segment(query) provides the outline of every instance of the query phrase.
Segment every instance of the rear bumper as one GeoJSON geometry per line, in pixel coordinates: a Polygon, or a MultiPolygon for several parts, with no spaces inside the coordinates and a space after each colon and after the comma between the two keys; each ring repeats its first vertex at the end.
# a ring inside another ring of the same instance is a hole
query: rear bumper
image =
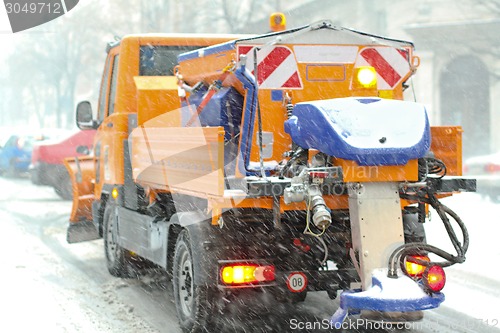
{"type": "MultiPolygon", "coordinates": [[[[299,273],[303,274],[305,282],[303,290],[304,292],[327,291],[332,298],[335,298],[337,290],[347,289],[350,284],[355,282],[359,282],[359,278],[355,269],[340,269],[342,270],[322,271],[313,271],[301,270],[293,271],[275,271],[275,281],[262,285],[257,284],[255,285],[250,284],[248,285],[228,286],[223,284],[219,281],[218,287],[221,289],[235,289],[259,287],[270,287],[281,290],[281,292],[293,294],[295,292],[288,289],[287,284],[287,278],[295,273],[299,273]]],[[[272,260],[251,260],[247,262],[254,263],[261,261],[265,263],[271,263],[272,260]]],[[[236,260],[236,262],[246,262],[245,260],[236,260]]],[[[219,261],[219,267],[220,265],[225,261],[219,261]]]]}

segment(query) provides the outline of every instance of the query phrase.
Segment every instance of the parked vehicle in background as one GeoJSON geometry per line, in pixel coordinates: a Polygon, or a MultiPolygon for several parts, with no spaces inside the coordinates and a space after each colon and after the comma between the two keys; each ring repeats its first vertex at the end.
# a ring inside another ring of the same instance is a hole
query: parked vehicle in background
{"type": "Polygon", "coordinates": [[[84,146],[88,152],[92,146],[95,131],[77,131],[56,140],[45,141],[34,145],[31,160],[31,164],[29,169],[31,177],[32,183],[36,185],[45,185],[52,186],[60,197],[64,199],[72,199],[72,188],[68,173],[63,163],[65,157],[71,157],[80,156],[84,153],[77,153],[77,147],[84,146]]]}
{"type": "Polygon", "coordinates": [[[20,129],[6,129],[0,137],[0,173],[10,177],[18,176],[28,172],[31,161],[33,147],[35,143],[47,140],[54,140],[62,136],[67,135],[68,131],[61,129],[44,129],[32,130],[20,129]]]}
{"type": "Polygon", "coordinates": [[[24,172],[27,172],[31,159],[31,153],[35,137],[29,134],[15,133],[8,133],[0,139],[0,174],[12,177],[24,172]]]}
{"type": "Polygon", "coordinates": [[[477,179],[477,193],[480,193],[482,196],[489,197],[493,202],[500,203],[500,152],[498,152],[493,154],[478,156],[467,159],[464,164],[464,171],[465,175],[473,177],[477,179]]]}

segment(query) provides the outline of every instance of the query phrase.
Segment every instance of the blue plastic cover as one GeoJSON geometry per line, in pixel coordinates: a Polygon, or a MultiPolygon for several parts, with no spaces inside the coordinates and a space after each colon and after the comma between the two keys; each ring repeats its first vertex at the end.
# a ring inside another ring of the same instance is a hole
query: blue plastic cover
{"type": "Polygon", "coordinates": [[[178,56],[178,61],[181,62],[193,59],[200,58],[210,55],[220,53],[234,50],[236,46],[235,47],[236,41],[234,40],[220,44],[214,45],[183,53],[178,56]]]}
{"type": "MultiPolygon", "coordinates": [[[[210,100],[206,105],[198,117],[200,126],[220,126],[224,127],[225,133],[225,139],[229,140],[239,134],[239,129],[241,121],[243,104],[243,97],[233,88],[228,88],[224,87],[214,94],[210,100]]],[[[194,111],[201,103],[207,92],[207,88],[204,87],[194,94],[189,97],[189,101],[194,111]]],[[[183,126],[191,118],[192,114],[183,113],[183,117],[182,122],[183,126]]],[[[182,106],[185,107],[186,105],[183,101],[182,106]]]]}
{"type": "MultiPolygon", "coordinates": [[[[225,133],[224,163],[226,171],[226,175],[235,175],[234,162],[236,158],[238,150],[238,140],[240,133],[240,127],[242,115],[243,103],[243,97],[233,88],[224,87],[214,94],[210,100],[205,106],[194,123],[197,126],[223,126],[225,133]]],[[[190,95],[189,100],[190,108],[187,108],[187,104],[183,101],[182,123],[183,127],[196,113],[196,109],[203,100],[207,92],[207,88],[205,87],[190,95]]]]}
{"type": "Polygon", "coordinates": [[[413,102],[375,98],[355,98],[351,97],[299,103],[295,105],[292,117],[285,122],[285,132],[289,134],[295,143],[305,149],[316,149],[330,156],[356,161],[360,165],[404,165],[411,159],[423,157],[430,148],[430,129],[426,111],[424,106],[413,102]]]}

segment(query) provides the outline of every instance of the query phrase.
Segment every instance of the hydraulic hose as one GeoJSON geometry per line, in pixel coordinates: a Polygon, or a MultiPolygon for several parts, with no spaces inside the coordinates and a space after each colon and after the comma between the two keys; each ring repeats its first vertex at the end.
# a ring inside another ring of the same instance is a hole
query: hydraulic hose
{"type": "Polygon", "coordinates": [[[301,154],[305,152],[305,149],[299,147],[293,154],[292,156],[287,162],[283,168],[280,172],[279,177],[281,179],[283,179],[285,174],[296,160],[301,156],[301,154]]]}
{"type": "Polygon", "coordinates": [[[397,271],[396,264],[399,262],[402,266],[406,256],[413,251],[427,251],[437,255],[445,260],[441,262],[431,262],[414,258],[411,260],[418,264],[425,266],[437,265],[442,267],[446,267],[458,263],[463,263],[465,260],[465,255],[468,249],[469,243],[469,235],[464,223],[456,213],[448,207],[442,204],[428,188],[427,190],[427,198],[417,194],[413,196],[406,195],[402,195],[403,198],[415,199],[420,202],[424,202],[429,204],[436,210],[442,221],[453,245],[458,255],[455,256],[443,250],[431,245],[423,243],[411,243],[402,245],[395,250],[390,256],[388,266],[389,269],[388,276],[393,278],[397,277],[397,271]],[[453,218],[460,228],[463,238],[463,244],[461,244],[447,216],[447,214],[453,218]]]}

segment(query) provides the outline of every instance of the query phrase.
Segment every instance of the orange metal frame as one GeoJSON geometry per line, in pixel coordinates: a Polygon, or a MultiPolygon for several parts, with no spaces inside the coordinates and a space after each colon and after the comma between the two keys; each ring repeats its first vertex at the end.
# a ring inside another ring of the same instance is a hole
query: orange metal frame
{"type": "MultiPolygon", "coordinates": [[[[206,46],[224,42],[235,39],[240,36],[200,36],[180,35],[136,35],[125,37],[119,45],[110,50],[107,60],[109,71],[103,75],[111,75],[113,57],[119,54],[115,101],[109,101],[110,80],[100,88],[107,90],[104,110],[99,110],[100,114],[107,112],[109,105],[114,102],[114,113],[106,117],[99,130],[95,140],[101,144],[101,155],[94,158],[100,162],[100,181],[94,184],[95,199],[100,199],[103,184],[123,184],[124,177],[123,142],[129,137],[128,118],[129,114],[137,114],[138,124],[136,131],[143,131],[145,125],[157,121],[155,126],[180,130],[180,101],[177,94],[177,82],[175,77],[139,77],[139,49],[141,45],[206,46]]],[[[393,90],[359,89],[353,90],[352,82],[355,64],[340,64],[335,68],[321,64],[297,63],[304,89],[283,91],[283,96],[288,95],[294,103],[313,100],[352,96],[379,96],[384,98],[403,99],[403,88],[400,84],[393,90]],[[338,71],[342,66],[342,74],[338,71]]],[[[216,185],[216,192],[179,189],[164,187],[156,187],[150,182],[144,182],[147,192],[152,187],[157,191],[177,191],[190,195],[206,198],[213,217],[211,222],[216,224],[223,208],[236,207],[257,207],[265,209],[273,209],[272,197],[256,198],[241,198],[237,195],[223,195],[224,175],[219,172],[206,186],[216,185]]],[[[403,167],[362,167],[351,161],[335,159],[335,164],[342,167],[344,171],[344,181],[349,182],[382,181],[416,181],[418,176],[417,161],[411,161],[403,167]]],[[[281,160],[284,153],[290,149],[291,141],[288,135],[283,135],[283,124],[287,117],[284,101],[272,101],[270,90],[259,90],[259,98],[263,112],[262,123],[263,131],[274,133],[273,156],[267,160],[281,160]]],[[[432,127],[432,149],[438,158],[442,158],[448,167],[448,175],[461,175],[461,129],[457,127],[432,127]]],[[[222,70],[236,58],[235,51],[194,59],[181,65],[181,73],[191,85],[202,80],[207,84],[220,77],[222,70]],[[198,73],[200,68],[212,68],[202,75],[198,73]]],[[[348,208],[347,195],[325,196],[326,204],[332,209],[344,209],[348,208]]],[[[228,74],[223,81],[223,86],[233,86],[246,98],[245,90],[232,74],[228,74]]],[[[306,209],[305,203],[284,204],[281,199],[279,207],[281,211],[306,209]]],[[[256,135],[258,126],[254,126],[254,137],[251,153],[251,160],[258,160],[259,156],[256,135]]],[[[217,135],[219,159],[223,154],[222,133],[217,135]]],[[[410,77],[417,68],[412,66],[412,70],[403,81],[410,77]]],[[[214,169],[220,168],[219,163],[211,165],[214,169]]],[[[144,151],[147,155],[151,156],[151,152],[144,151]]],[[[414,59],[410,49],[410,59],[414,59]]],[[[294,45],[285,45],[292,49],[294,45]]]]}

